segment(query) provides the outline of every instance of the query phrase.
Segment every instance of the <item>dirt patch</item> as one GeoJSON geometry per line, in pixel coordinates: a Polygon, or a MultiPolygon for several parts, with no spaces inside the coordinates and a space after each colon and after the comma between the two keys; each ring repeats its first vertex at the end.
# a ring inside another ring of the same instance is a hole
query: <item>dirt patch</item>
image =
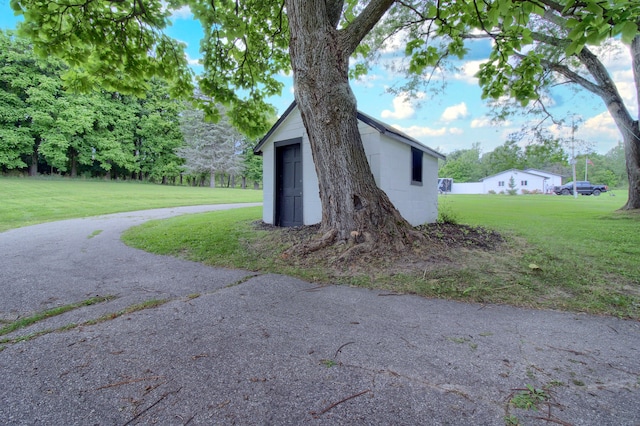
{"type": "Polygon", "coordinates": [[[319,225],[281,228],[258,221],[253,224],[255,229],[268,231],[267,236],[256,241],[265,247],[252,247],[259,252],[268,247],[272,248],[277,246],[281,248],[280,261],[296,268],[313,269],[320,269],[324,271],[327,279],[344,277],[365,276],[373,277],[385,276],[425,274],[429,271],[445,268],[449,269],[458,267],[461,255],[467,257],[479,252],[496,252],[502,250],[505,238],[498,232],[481,227],[443,223],[437,223],[424,225],[414,228],[426,238],[401,251],[384,246],[377,246],[345,261],[340,260],[343,253],[351,247],[347,244],[332,245],[315,252],[302,254],[286,249],[321,237],[319,230],[319,225]]]}

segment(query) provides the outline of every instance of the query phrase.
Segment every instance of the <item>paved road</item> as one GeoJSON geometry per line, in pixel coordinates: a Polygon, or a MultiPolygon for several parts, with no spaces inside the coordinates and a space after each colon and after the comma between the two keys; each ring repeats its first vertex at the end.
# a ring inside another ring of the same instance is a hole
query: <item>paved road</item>
{"type": "Polygon", "coordinates": [[[160,424],[164,425],[285,424],[504,425],[507,417],[522,424],[640,425],[640,322],[589,315],[459,303],[339,286],[320,286],[284,276],[211,268],[190,262],[146,253],[123,245],[118,238],[124,229],[150,219],[232,206],[203,206],[127,213],[37,225],[0,233],[0,320],[11,321],[48,309],[98,296],[115,296],[110,301],[76,309],[6,335],[0,338],[40,335],[22,342],[0,344],[0,424],[91,425],[160,424]],[[522,394],[528,385],[547,389],[540,393],[539,411],[518,409],[508,401],[520,401],[523,406],[535,396],[522,394]],[[164,305],[118,316],[125,308],[153,299],[169,299],[164,305]],[[100,318],[95,325],[69,326],[100,318]]]}

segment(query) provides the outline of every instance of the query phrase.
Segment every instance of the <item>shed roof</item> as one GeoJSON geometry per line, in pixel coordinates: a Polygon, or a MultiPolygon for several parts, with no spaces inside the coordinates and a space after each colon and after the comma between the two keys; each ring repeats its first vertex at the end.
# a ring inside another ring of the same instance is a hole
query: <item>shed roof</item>
{"type": "MultiPolygon", "coordinates": [[[[426,146],[417,140],[385,123],[382,122],[368,115],[358,111],[357,114],[358,120],[372,127],[382,134],[420,150],[429,155],[439,159],[445,160],[447,158],[444,155],[426,146]]],[[[270,136],[274,133],[287,117],[297,106],[295,100],[287,109],[273,126],[259,142],[254,149],[254,153],[260,154],[263,146],[268,140],[270,136]]]]}

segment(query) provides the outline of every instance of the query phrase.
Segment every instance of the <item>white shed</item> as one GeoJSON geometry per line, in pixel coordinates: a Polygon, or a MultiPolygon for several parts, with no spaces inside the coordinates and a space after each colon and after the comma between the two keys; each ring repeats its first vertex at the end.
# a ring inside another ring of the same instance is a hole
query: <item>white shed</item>
{"type": "MultiPolygon", "coordinates": [[[[280,226],[312,225],[320,222],[322,217],[317,174],[313,161],[309,141],[299,110],[294,101],[254,149],[255,153],[263,156],[263,222],[280,226]]],[[[446,159],[443,155],[429,148],[407,135],[358,111],[359,129],[369,164],[377,185],[386,192],[390,199],[406,220],[414,226],[436,221],[438,197],[437,185],[438,159],[446,159]]]]}

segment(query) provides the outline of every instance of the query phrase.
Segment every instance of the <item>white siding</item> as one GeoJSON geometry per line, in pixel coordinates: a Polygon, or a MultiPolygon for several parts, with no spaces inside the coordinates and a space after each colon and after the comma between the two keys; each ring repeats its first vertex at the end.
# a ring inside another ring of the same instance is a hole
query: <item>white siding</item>
{"type": "Polygon", "coordinates": [[[384,167],[381,166],[378,184],[386,193],[392,202],[408,222],[415,226],[429,222],[434,222],[437,218],[437,173],[438,167],[437,158],[423,153],[423,180],[422,185],[412,185],[412,161],[411,146],[381,134],[381,141],[380,146],[381,156],[384,160],[384,167]]]}
{"type": "Polygon", "coordinates": [[[484,193],[488,193],[492,190],[498,193],[504,192],[506,193],[513,188],[509,187],[512,176],[515,186],[513,189],[517,190],[517,194],[522,194],[522,190],[531,191],[538,191],[544,194],[545,188],[545,177],[517,170],[510,170],[499,174],[483,179],[484,187],[484,193]]]}
{"type": "Polygon", "coordinates": [[[526,169],[525,172],[529,172],[534,174],[543,176],[547,178],[545,185],[549,192],[552,190],[554,186],[562,186],[562,176],[557,174],[547,172],[534,169],[526,169]]]}
{"type": "Polygon", "coordinates": [[[475,182],[457,183],[454,181],[451,187],[451,194],[485,194],[484,187],[484,182],[475,182]]]}

